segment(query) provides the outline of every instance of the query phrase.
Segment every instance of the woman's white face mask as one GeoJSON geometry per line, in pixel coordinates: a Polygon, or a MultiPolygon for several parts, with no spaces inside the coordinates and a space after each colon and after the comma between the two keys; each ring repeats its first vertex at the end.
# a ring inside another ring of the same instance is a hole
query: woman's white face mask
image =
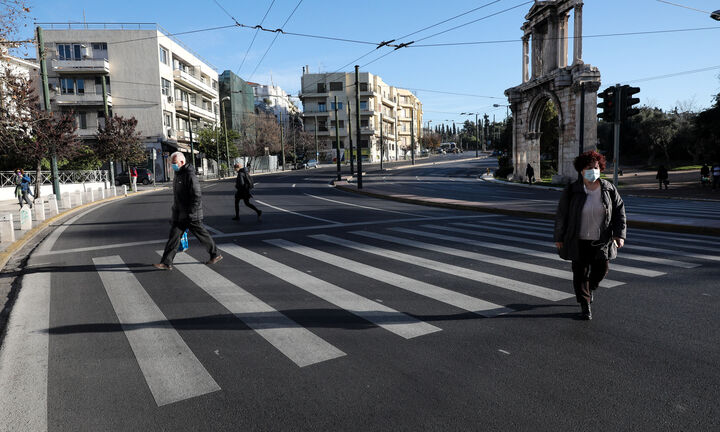
{"type": "Polygon", "coordinates": [[[591,169],[586,169],[584,172],[584,178],[590,182],[594,182],[598,179],[600,178],[600,169],[598,168],[595,168],[591,169]]]}

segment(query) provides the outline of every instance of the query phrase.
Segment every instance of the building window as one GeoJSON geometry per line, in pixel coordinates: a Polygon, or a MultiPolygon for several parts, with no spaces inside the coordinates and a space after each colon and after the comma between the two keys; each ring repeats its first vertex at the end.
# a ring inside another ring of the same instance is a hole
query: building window
{"type": "Polygon", "coordinates": [[[343,89],[343,83],[341,82],[331,82],[330,85],[330,91],[342,91],[343,89]]]}
{"type": "Polygon", "coordinates": [[[327,111],[326,107],[326,103],[324,102],[319,102],[318,105],[318,111],[321,112],[325,112],[327,111]]]}
{"type": "Polygon", "coordinates": [[[108,58],[107,49],[107,43],[92,43],[93,55],[93,59],[106,59],[108,58]]]}
{"type": "MultiPolygon", "coordinates": [[[[343,108],[343,104],[342,102],[338,102],[337,104],[337,108],[338,110],[342,110],[343,108]]],[[[335,103],[333,102],[331,102],[331,110],[335,110],[335,103]]]]}
{"type": "Polygon", "coordinates": [[[74,80],[71,78],[61,78],[60,80],[61,94],[74,94],[74,80]]]}
{"type": "Polygon", "coordinates": [[[218,81],[214,79],[212,81],[212,88],[215,90],[219,89],[218,88],[218,81]]]}
{"type": "Polygon", "coordinates": [[[81,112],[77,114],[76,113],[76,117],[78,128],[81,129],[87,129],[87,116],[85,112],[81,112]]]}
{"type": "Polygon", "coordinates": [[[82,49],[81,45],[77,44],[74,44],[73,46],[73,50],[74,58],[78,60],[82,58],[82,49]]]}
{"type": "Polygon", "coordinates": [[[77,79],[76,82],[76,88],[77,94],[83,94],[85,93],[84,88],[84,84],[85,80],[83,79],[77,79]]]}
{"type": "Polygon", "coordinates": [[[368,148],[368,140],[360,140],[360,147],[363,148],[368,148]]]}
{"type": "Polygon", "coordinates": [[[360,101],[360,109],[363,110],[367,110],[368,108],[368,102],[366,101],[360,101]]]}
{"type": "Polygon", "coordinates": [[[72,59],[72,55],[71,46],[70,44],[59,44],[57,45],[58,49],[58,58],[61,60],[67,60],[72,59]]]}
{"type": "Polygon", "coordinates": [[[368,91],[368,83],[361,82],[360,84],[359,82],[359,91],[368,91]]]}
{"type": "MultiPolygon", "coordinates": [[[[343,129],[344,129],[344,120],[339,120],[338,128],[343,129]]],[[[335,128],[336,124],[336,120],[332,120],[331,123],[331,127],[334,128],[335,128]]]]}
{"type": "Polygon", "coordinates": [[[166,112],[164,112],[163,115],[163,123],[165,127],[172,127],[172,116],[170,113],[166,112]]]}
{"type": "Polygon", "coordinates": [[[160,58],[160,62],[166,65],[169,65],[169,61],[168,50],[160,45],[159,52],[160,58]]]}
{"type": "Polygon", "coordinates": [[[169,96],[172,94],[170,81],[164,78],[161,78],[161,91],[163,95],[169,96]]]}
{"type": "Polygon", "coordinates": [[[361,122],[361,127],[369,127],[369,120],[367,119],[362,119],[361,122]]]}
{"type": "Polygon", "coordinates": [[[317,86],[317,93],[325,93],[326,91],[326,87],[324,83],[318,83],[317,86]]]}

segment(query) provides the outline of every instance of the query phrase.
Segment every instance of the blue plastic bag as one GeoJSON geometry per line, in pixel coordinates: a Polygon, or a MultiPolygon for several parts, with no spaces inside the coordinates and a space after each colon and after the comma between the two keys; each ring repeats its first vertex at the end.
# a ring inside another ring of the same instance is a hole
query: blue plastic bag
{"type": "Polygon", "coordinates": [[[178,249],[178,252],[182,252],[186,251],[189,247],[188,240],[188,230],[186,229],[181,238],[180,245],[178,249]]]}

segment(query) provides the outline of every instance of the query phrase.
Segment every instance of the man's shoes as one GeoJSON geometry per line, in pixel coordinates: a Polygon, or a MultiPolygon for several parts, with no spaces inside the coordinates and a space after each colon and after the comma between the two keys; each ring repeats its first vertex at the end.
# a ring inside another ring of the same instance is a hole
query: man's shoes
{"type": "Polygon", "coordinates": [[[231,219],[236,221],[240,219],[238,218],[240,217],[236,216],[231,219]]]}
{"type": "Polygon", "coordinates": [[[156,263],[152,265],[157,269],[162,270],[172,270],[172,265],[167,265],[163,263],[156,263]]]}
{"type": "Polygon", "coordinates": [[[584,320],[591,320],[592,318],[592,311],[590,305],[585,303],[581,303],[581,318],[584,320]]]}
{"type": "Polygon", "coordinates": [[[260,209],[257,214],[257,220],[260,221],[261,221],[261,218],[262,212],[260,209]]]}
{"type": "Polygon", "coordinates": [[[222,255],[216,255],[216,256],[211,258],[210,260],[206,262],[207,265],[211,265],[215,264],[224,258],[223,257],[222,255]]]}

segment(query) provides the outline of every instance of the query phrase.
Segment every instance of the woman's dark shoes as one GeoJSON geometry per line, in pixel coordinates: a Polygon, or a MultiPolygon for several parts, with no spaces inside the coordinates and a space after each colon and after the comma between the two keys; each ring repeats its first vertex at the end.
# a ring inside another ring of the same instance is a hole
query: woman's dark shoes
{"type": "Polygon", "coordinates": [[[240,217],[236,216],[231,219],[236,221],[240,219],[238,218],[240,217]]]}
{"type": "Polygon", "coordinates": [[[257,216],[257,220],[260,221],[261,221],[261,219],[262,211],[260,210],[258,210],[257,216]]]}

